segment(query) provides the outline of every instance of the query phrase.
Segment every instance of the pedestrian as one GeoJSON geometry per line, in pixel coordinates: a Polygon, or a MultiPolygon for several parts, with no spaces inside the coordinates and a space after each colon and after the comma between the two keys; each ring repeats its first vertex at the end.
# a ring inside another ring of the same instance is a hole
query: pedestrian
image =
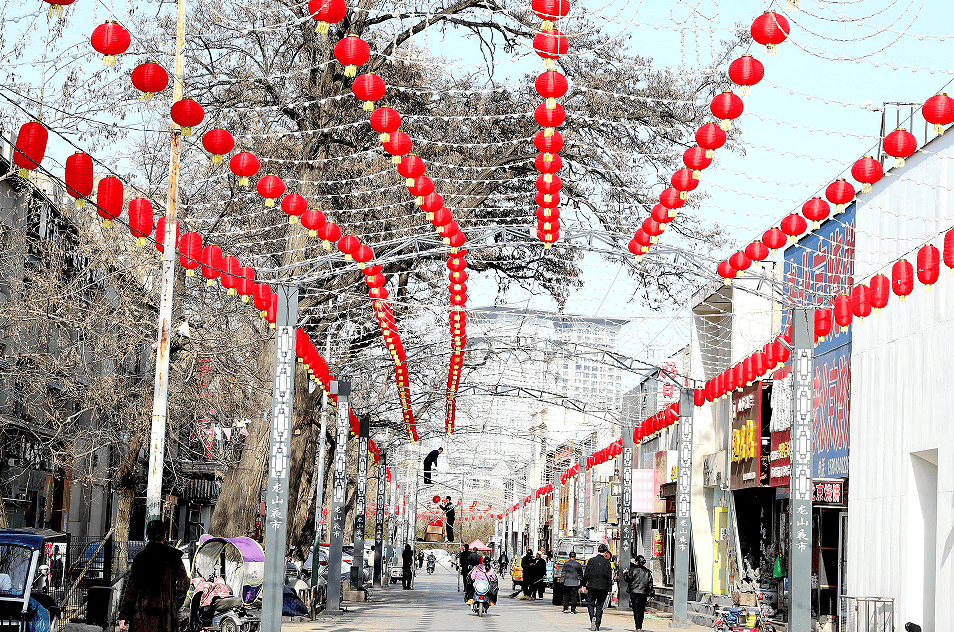
{"type": "Polygon", "coordinates": [[[471,572],[478,562],[477,556],[469,550],[469,545],[465,543],[461,552],[460,557],[461,574],[463,578],[464,590],[464,601],[466,602],[471,598],[473,590],[472,585],[471,572]]]}
{"type": "Polygon", "coordinates": [[[402,588],[406,590],[411,588],[411,582],[413,574],[413,565],[414,555],[412,550],[410,544],[406,544],[402,556],[402,580],[403,584],[402,588]]]}
{"type": "Polygon", "coordinates": [[[651,571],[645,565],[645,558],[641,555],[637,555],[631,563],[630,568],[623,574],[623,579],[627,584],[627,590],[630,596],[630,604],[633,611],[636,632],[641,632],[647,599],[654,594],[653,579],[651,571]]]}
{"type": "Polygon", "coordinates": [[[162,520],[152,520],[147,524],[146,533],[148,541],[145,547],[133,560],[123,599],[117,617],[120,630],[136,632],[171,632],[179,628],[178,613],[189,591],[189,579],[184,566],[181,552],[165,544],[166,526],[162,520]]]}
{"type": "Polygon", "coordinates": [[[546,561],[542,557],[542,553],[538,551],[534,562],[534,569],[536,596],[537,599],[542,600],[544,596],[546,584],[546,561]]]}
{"type": "Polygon", "coordinates": [[[432,484],[431,470],[436,468],[436,463],[440,454],[443,452],[443,448],[441,447],[431,451],[425,458],[423,463],[424,467],[424,484],[428,485],[432,484]]]}
{"type": "Polygon", "coordinates": [[[456,511],[450,496],[446,496],[444,504],[438,506],[445,514],[446,536],[446,541],[450,542],[454,542],[454,525],[456,518],[456,511]]]}
{"type": "Polygon", "coordinates": [[[576,552],[572,550],[569,554],[569,559],[563,565],[561,569],[561,576],[563,588],[563,613],[568,613],[577,614],[577,608],[580,600],[579,591],[584,571],[582,565],[576,558],[576,552]]]}
{"type": "Polygon", "coordinates": [[[509,558],[508,558],[505,550],[502,550],[500,556],[498,560],[498,566],[501,573],[505,573],[509,566],[509,558]]]}
{"type": "Polygon", "coordinates": [[[582,583],[588,598],[588,611],[590,618],[590,631],[599,630],[602,619],[603,610],[608,592],[611,588],[612,582],[612,570],[610,562],[610,553],[607,545],[601,543],[598,547],[598,554],[586,562],[582,583]]]}
{"type": "Polygon", "coordinates": [[[424,553],[422,550],[418,552],[417,561],[418,559],[418,567],[419,569],[423,567],[424,557],[424,553]]]}
{"type": "Polygon", "coordinates": [[[521,560],[522,578],[524,597],[532,599],[534,595],[535,577],[535,567],[533,553],[531,549],[527,549],[526,553],[521,560]]]}

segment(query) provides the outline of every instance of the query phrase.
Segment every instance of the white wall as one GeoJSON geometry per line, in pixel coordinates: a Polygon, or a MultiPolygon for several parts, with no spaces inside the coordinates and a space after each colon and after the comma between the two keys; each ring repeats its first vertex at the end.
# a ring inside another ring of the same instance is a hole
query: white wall
{"type": "MultiPolygon", "coordinates": [[[[922,625],[925,632],[949,629],[954,615],[954,580],[954,422],[954,278],[942,265],[941,277],[930,293],[916,282],[913,294],[904,303],[892,296],[887,307],[853,326],[848,552],[848,595],[896,598],[896,628],[901,629],[908,620],[922,625]],[[929,621],[933,610],[936,626],[929,621]]],[[[954,134],[949,133],[926,147],[927,151],[909,159],[906,166],[887,175],[870,194],[859,195],[856,238],[856,282],[867,282],[872,274],[882,272],[890,278],[890,263],[953,225],[949,170],[954,134]]],[[[943,251],[943,236],[933,238],[933,244],[943,251]]],[[[916,252],[907,256],[916,269],[916,252]]]]}

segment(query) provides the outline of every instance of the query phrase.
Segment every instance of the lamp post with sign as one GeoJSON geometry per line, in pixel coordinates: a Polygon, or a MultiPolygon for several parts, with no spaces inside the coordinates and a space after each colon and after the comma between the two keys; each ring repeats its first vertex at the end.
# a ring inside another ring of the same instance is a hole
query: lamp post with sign
{"type": "Polygon", "coordinates": [[[792,340],[793,344],[792,365],[794,377],[794,415],[791,437],[792,448],[790,481],[791,547],[789,568],[790,588],[790,625],[793,630],[811,629],[812,535],[812,494],[813,490],[812,471],[813,443],[813,336],[814,310],[809,308],[792,309],[792,340]]]}
{"type": "Polygon", "coordinates": [[[331,394],[337,395],[336,439],[332,480],[330,523],[329,556],[328,564],[329,572],[329,579],[327,591],[327,604],[326,608],[328,612],[340,612],[341,584],[336,578],[341,566],[343,542],[345,527],[345,508],[346,474],[348,443],[351,381],[350,377],[342,376],[337,380],[331,382],[331,394]]]}

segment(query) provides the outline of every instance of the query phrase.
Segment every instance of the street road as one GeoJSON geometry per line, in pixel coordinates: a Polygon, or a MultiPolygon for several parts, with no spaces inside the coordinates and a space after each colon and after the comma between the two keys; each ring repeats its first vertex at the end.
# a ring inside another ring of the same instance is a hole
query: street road
{"type": "MultiPolygon", "coordinates": [[[[355,632],[507,632],[513,631],[580,632],[589,631],[589,621],[584,606],[576,616],[562,614],[561,608],[552,605],[550,593],[541,601],[526,601],[509,599],[505,596],[512,593],[509,577],[503,579],[498,603],[479,619],[463,601],[462,593],[457,591],[457,579],[453,570],[439,564],[434,576],[420,570],[413,590],[402,590],[400,583],[373,590],[371,602],[360,604],[344,604],[349,611],[340,615],[321,614],[316,621],[282,625],[285,630],[355,632]]],[[[604,613],[602,632],[632,631],[634,627],[631,611],[621,612],[609,610],[604,613]]],[[[669,629],[669,619],[646,619],[643,630],[657,632],[669,629]]],[[[707,629],[693,625],[692,630],[707,629]]]]}

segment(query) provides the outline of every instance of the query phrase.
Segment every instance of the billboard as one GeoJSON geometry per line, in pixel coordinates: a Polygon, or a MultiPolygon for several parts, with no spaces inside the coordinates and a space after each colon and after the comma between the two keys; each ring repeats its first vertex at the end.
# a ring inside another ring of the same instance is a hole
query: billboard
{"type": "Polygon", "coordinates": [[[789,484],[791,469],[791,429],[789,428],[784,430],[771,433],[770,471],[769,486],[788,486],[789,484]]]}
{"type": "Polygon", "coordinates": [[[813,431],[814,448],[813,461],[813,478],[843,478],[848,476],[849,446],[849,425],[851,372],[850,368],[851,346],[850,343],[821,355],[816,355],[814,365],[813,389],[814,394],[813,431]]]}
{"type": "Polygon", "coordinates": [[[632,513],[649,514],[654,512],[654,502],[658,493],[655,484],[655,471],[652,469],[634,469],[632,483],[632,513]]]}
{"type": "Polygon", "coordinates": [[[761,433],[761,381],[732,393],[732,459],[730,479],[731,489],[739,489],[759,486],[761,475],[760,461],[761,433]]]}

